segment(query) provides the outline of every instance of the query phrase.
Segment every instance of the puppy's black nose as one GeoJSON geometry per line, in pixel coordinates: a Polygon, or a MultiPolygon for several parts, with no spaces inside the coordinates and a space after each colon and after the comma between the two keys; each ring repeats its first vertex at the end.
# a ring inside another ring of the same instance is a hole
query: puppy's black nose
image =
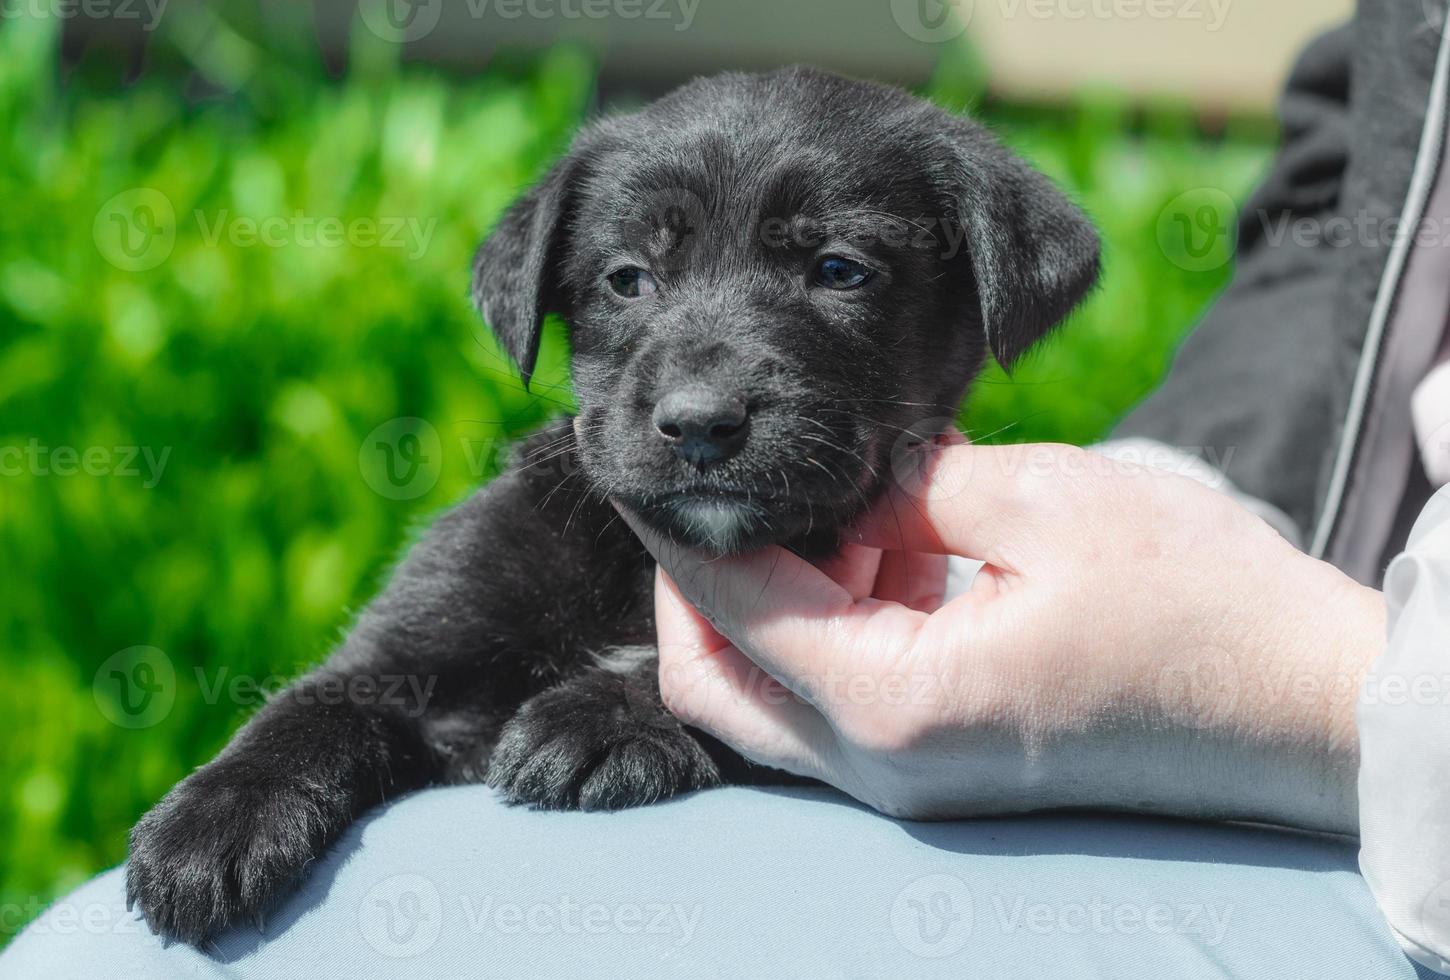
{"type": "Polygon", "coordinates": [[[748,416],[746,405],[740,398],[704,385],[690,385],[667,393],[655,406],[651,419],[661,435],[680,457],[697,466],[703,467],[727,459],[736,454],[746,441],[748,416]]]}

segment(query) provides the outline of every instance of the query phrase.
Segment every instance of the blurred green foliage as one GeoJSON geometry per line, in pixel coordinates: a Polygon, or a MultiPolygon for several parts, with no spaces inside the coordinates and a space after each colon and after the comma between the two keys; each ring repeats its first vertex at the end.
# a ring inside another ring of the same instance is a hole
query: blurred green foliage
{"type": "MultiPolygon", "coordinates": [[[[209,758],[259,701],[251,687],[227,687],[238,676],[271,685],[324,655],[418,523],[495,472],[502,446],[568,405],[564,342],[556,328],[532,395],[525,392],[466,300],[471,249],[505,206],[565,144],[592,101],[592,65],[568,48],[458,79],[399,63],[395,49],[358,30],[343,78],[323,71],[305,23],[281,28],[177,6],[152,46],[153,69],[131,84],[58,64],[57,21],[21,14],[0,21],[0,709],[8,730],[0,748],[0,936],[14,932],[49,899],[124,857],[128,826],[186,772],[209,758]],[[437,433],[442,465],[424,483],[393,494],[362,461],[369,433],[397,418],[426,419],[437,433]],[[109,680],[121,650],[156,647],[174,676],[163,705],[131,725],[109,680]],[[248,219],[274,229],[267,243],[250,240],[248,219]],[[325,242],[324,217],[342,225],[344,242],[325,242]],[[152,234],[171,221],[175,238],[152,234]]],[[[1206,139],[1182,107],[1131,113],[1125,102],[1103,94],[1054,111],[982,106],[1008,139],[1079,197],[1106,234],[1105,284],[1059,338],[1008,378],[993,370],[970,401],[965,426],[996,439],[1093,440],[1158,379],[1181,335],[1227,276],[1226,253],[1194,272],[1159,248],[1165,206],[1186,188],[1216,187],[1240,198],[1265,163],[1272,134],[1261,121],[1206,139]]],[[[928,93],[954,107],[982,101],[971,59],[947,60],[928,93]]]]}

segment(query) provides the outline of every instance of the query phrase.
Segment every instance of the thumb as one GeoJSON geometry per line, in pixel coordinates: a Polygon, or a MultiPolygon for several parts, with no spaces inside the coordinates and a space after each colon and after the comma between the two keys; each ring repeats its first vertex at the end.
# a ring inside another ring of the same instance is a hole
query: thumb
{"type": "Polygon", "coordinates": [[[872,508],[856,524],[850,537],[862,545],[886,550],[952,555],[978,559],[1000,568],[1011,568],[1006,554],[1032,550],[1051,528],[1043,516],[1058,510],[1066,493],[1061,475],[1073,471],[1075,457],[1084,452],[1074,447],[1045,444],[996,446],[924,444],[893,459],[890,485],[872,508]]]}

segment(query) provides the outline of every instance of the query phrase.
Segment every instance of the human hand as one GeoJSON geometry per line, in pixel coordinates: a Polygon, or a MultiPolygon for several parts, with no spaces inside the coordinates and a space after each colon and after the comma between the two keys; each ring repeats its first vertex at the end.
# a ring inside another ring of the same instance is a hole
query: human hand
{"type": "Polygon", "coordinates": [[[816,566],[780,548],[720,559],[687,553],[625,515],[661,563],[656,600],[662,694],[672,711],[755,761],[827,781],[886,814],[941,817],[1059,807],[1125,808],[1192,816],[1256,819],[1324,829],[1354,829],[1355,695],[1366,667],[1384,644],[1381,596],[1299,552],[1235,501],[1191,480],[1064,446],[953,446],[922,449],[923,483],[908,479],[892,489],[838,555],[816,566]],[[942,604],[945,554],[986,561],[969,592],[942,604]]]}

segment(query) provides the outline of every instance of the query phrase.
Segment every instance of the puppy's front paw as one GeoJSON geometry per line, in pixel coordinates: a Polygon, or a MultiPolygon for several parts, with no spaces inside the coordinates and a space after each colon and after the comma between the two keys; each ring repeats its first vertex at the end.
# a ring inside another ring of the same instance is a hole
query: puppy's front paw
{"type": "Polygon", "coordinates": [[[487,783],[501,790],[510,802],[557,809],[612,810],[651,803],[687,791],[720,785],[721,777],[715,762],[659,701],[657,690],[608,671],[593,671],[529,699],[503,729],[488,766],[487,783]]]}
{"type": "Polygon", "coordinates": [[[262,929],[262,914],[276,897],[287,889],[323,846],[319,805],[277,773],[259,773],[254,769],[214,761],[182,781],[135,825],[131,833],[127,877],[128,905],[137,907],[155,933],[199,945],[234,923],[249,921],[262,929]]]}

